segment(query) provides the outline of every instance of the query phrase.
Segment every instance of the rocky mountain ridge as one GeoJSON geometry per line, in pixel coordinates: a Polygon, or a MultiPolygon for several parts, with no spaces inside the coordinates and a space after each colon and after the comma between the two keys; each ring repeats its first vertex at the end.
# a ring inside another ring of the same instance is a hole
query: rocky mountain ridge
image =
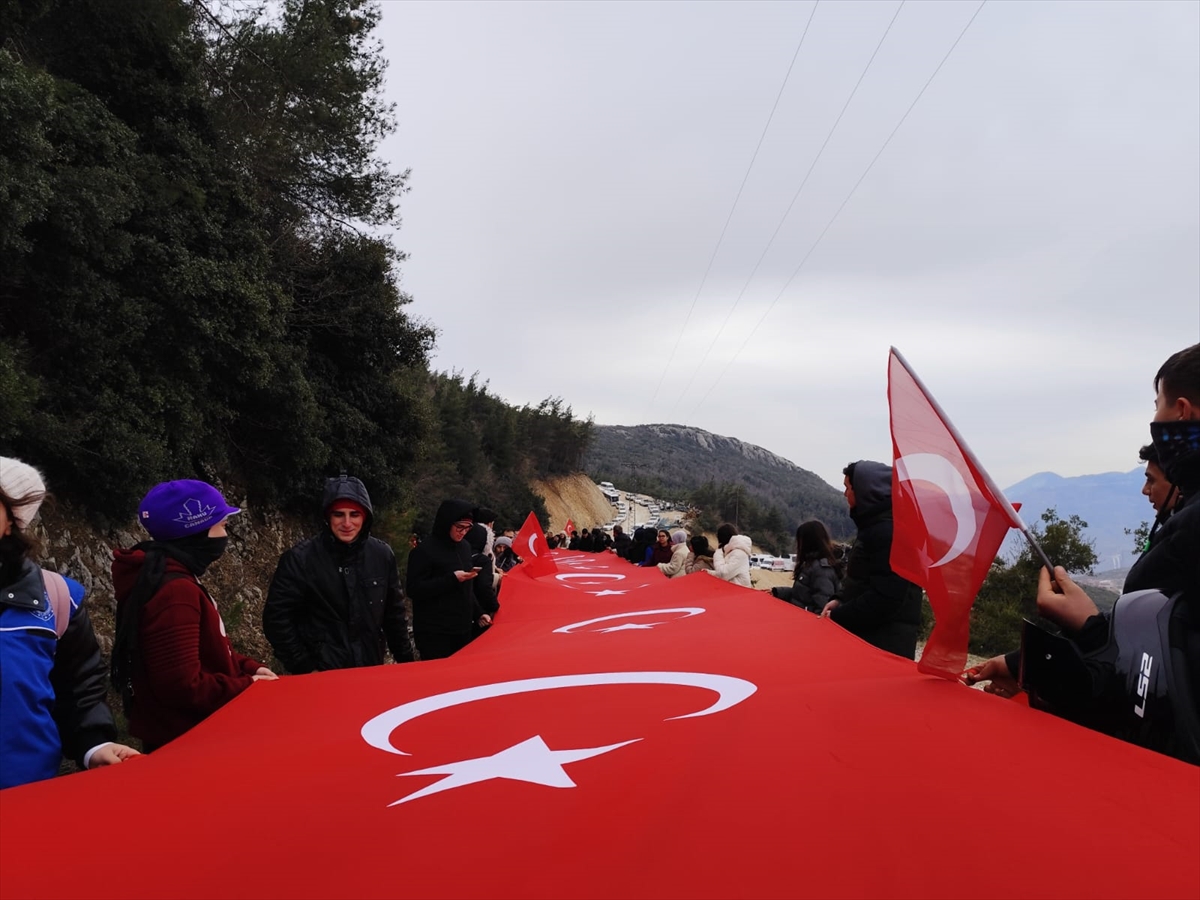
{"type": "MultiPolygon", "coordinates": [[[[791,461],[759,446],[747,443],[733,437],[714,434],[695,427],[666,424],[653,424],[641,426],[659,437],[671,440],[694,440],[701,448],[715,453],[725,448],[748,459],[797,472],[805,472],[802,468],[791,461]]],[[[619,428],[624,426],[610,426],[614,428],[619,428]]]]}
{"type": "MultiPolygon", "coordinates": [[[[1154,512],[1141,490],[1144,479],[1143,466],[1124,472],[1113,472],[1076,476],[1062,476],[1052,472],[1039,472],[1003,490],[1010,501],[1022,503],[1021,516],[1026,522],[1035,523],[1043,511],[1054,508],[1062,518],[1076,514],[1089,524],[1083,534],[1092,541],[1099,558],[1097,572],[1128,568],[1136,557],[1132,536],[1125,533],[1125,529],[1134,529],[1143,522],[1153,522],[1154,512]]],[[[1005,544],[1005,552],[1020,547],[1021,539],[1011,533],[1005,544]]]]}
{"type": "Polygon", "coordinates": [[[626,426],[594,425],[591,443],[583,458],[583,468],[595,481],[608,480],[622,487],[676,500],[688,496],[708,483],[736,485],[760,502],[779,510],[785,530],[794,531],[796,525],[810,517],[823,520],[836,537],[849,537],[854,531],[842,493],[812,472],[771,451],[733,437],[714,434],[692,426],[658,423],[648,425],[626,426]]]}

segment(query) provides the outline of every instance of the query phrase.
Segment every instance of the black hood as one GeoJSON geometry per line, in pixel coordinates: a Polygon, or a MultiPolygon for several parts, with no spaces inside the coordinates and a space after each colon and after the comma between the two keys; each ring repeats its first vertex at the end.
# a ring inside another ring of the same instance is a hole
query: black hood
{"type": "Polygon", "coordinates": [[[860,460],[855,463],[851,483],[855,497],[855,506],[851,511],[851,517],[856,521],[889,511],[892,505],[892,467],[878,461],[860,460]]]}
{"type": "Polygon", "coordinates": [[[326,480],[322,498],[322,515],[324,530],[329,546],[342,553],[352,553],[364,544],[370,536],[373,519],[373,510],[369,495],[362,481],[355,477],[343,474],[326,480]],[[350,500],[362,506],[366,512],[363,528],[353,542],[347,545],[338,540],[330,528],[328,519],[330,507],[338,500],[350,500]]]}
{"type": "Polygon", "coordinates": [[[473,506],[470,502],[463,500],[445,500],[438,508],[431,531],[431,538],[450,541],[450,526],[459,520],[473,520],[472,512],[473,506]]]}
{"type": "Polygon", "coordinates": [[[477,522],[468,532],[465,538],[473,553],[477,554],[483,553],[487,540],[487,529],[484,525],[477,522]]]}
{"type": "Polygon", "coordinates": [[[368,516],[368,521],[373,518],[373,507],[367,490],[361,479],[343,474],[326,480],[321,503],[322,513],[327,516],[329,509],[336,500],[350,500],[364,507],[368,516]]]}

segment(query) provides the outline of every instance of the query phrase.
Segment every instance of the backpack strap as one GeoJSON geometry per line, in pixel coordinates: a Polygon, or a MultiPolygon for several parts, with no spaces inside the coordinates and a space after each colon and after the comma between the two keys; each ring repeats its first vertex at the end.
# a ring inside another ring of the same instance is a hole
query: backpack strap
{"type": "Polygon", "coordinates": [[[63,576],[50,570],[42,569],[42,577],[50,605],[54,612],[56,634],[58,638],[62,637],[69,624],[72,606],[69,589],[63,576]]]}

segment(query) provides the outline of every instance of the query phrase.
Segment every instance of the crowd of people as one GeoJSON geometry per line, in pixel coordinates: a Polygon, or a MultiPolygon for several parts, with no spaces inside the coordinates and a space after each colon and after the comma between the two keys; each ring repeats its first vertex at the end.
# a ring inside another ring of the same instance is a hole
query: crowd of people
{"type": "MultiPolygon", "coordinates": [[[[152,486],[139,505],[138,519],[150,539],[113,552],[112,576],[116,600],[116,622],[110,665],[105,667],[79,582],[37,567],[41,548],[31,527],[48,492],[39,470],[17,459],[0,457],[0,789],[55,776],[65,753],[84,769],[113,764],[156,751],[195,726],[257,681],[279,679],[272,668],[233,649],[216,600],[200,579],[228,546],[227,521],[240,513],[215,486],[198,480],[177,480],[152,486]],[[130,734],[140,742],[141,750],[120,742],[106,698],[108,677],[120,695],[130,734]]],[[[278,560],[263,609],[263,630],[283,671],[294,674],[383,664],[388,652],[396,663],[450,656],[489,626],[499,606],[498,591],[503,574],[517,563],[510,537],[493,538],[494,513],[464,501],[448,500],[439,507],[429,536],[413,540],[404,584],[391,546],[371,533],[375,513],[365,484],[344,473],[326,481],[321,501],[322,524],[317,533],[285,551],[278,560]],[[411,629],[404,598],[411,599],[411,629]]]]}
{"type": "MultiPolygon", "coordinates": [[[[37,566],[41,549],[30,527],[47,493],[42,473],[23,461],[0,457],[0,789],[54,776],[65,753],[84,768],[121,764],[140,754],[119,740],[106,699],[106,673],[120,694],[131,733],[151,753],[180,736],[254,683],[279,678],[270,666],[236,652],[229,640],[217,601],[200,580],[228,545],[227,521],[240,513],[213,485],[191,479],[152,486],[139,506],[138,518],[150,539],[115,551],[111,570],[118,608],[110,668],[107,674],[78,582],[37,566]]],[[[424,540],[413,535],[403,584],[392,547],[371,534],[375,511],[362,481],[344,473],[324,484],[319,531],[282,553],[267,592],[262,628],[284,672],[296,674],[380,664],[444,658],[460,650],[491,625],[499,609],[504,575],[520,562],[509,535],[495,536],[495,513],[462,500],[443,501],[424,540]],[[411,600],[411,628],[404,600],[411,600]]],[[[1144,551],[1126,577],[1125,592],[1153,589],[1168,598],[1170,648],[1184,670],[1172,685],[1177,703],[1169,740],[1155,748],[1200,763],[1200,731],[1195,706],[1200,694],[1200,478],[1200,343],[1171,356],[1157,373],[1152,442],[1140,451],[1146,466],[1145,492],[1157,514],[1144,551]]],[[[848,553],[838,553],[824,524],[812,519],[797,527],[793,584],[771,590],[780,600],[830,620],[885,651],[913,659],[921,625],[921,589],[893,572],[889,560],[893,533],[890,465],[862,459],[844,468],[844,493],[858,533],[848,553]]],[[[716,548],[703,535],[649,528],[548,535],[550,547],[613,554],[634,566],[655,567],[667,578],[714,577],[750,588],[751,539],[727,522],[716,529],[716,548]]],[[[1113,646],[1114,613],[1102,613],[1062,567],[1042,572],[1036,600],[1041,614],[1056,624],[1080,661],[1087,687],[1073,709],[1102,704],[1125,674],[1113,646]]],[[[1018,649],[964,673],[964,680],[1006,697],[1032,685],[1018,649]]],[[[1040,695],[1055,696],[1052,686],[1041,685],[1040,695]]]]}

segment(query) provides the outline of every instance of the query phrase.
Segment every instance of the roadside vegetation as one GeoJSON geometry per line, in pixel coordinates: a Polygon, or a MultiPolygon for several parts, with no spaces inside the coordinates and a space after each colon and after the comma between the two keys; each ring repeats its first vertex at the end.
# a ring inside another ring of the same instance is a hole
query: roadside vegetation
{"type": "Polygon", "coordinates": [[[514,517],[538,506],[527,479],[577,466],[590,431],[559,398],[516,409],[500,401],[479,378],[430,372],[436,325],[412,318],[397,276],[405,255],[390,242],[409,174],[389,168],[376,151],[395,126],[394,111],[382,98],[384,65],[374,30],[380,9],[360,0],[290,0],[260,5],[201,0],[48,0],[0,3],[6,28],[0,55],[0,316],[0,420],[5,423],[4,452],[38,464],[56,491],[105,527],[127,520],[147,487],[164,479],[194,477],[217,482],[252,505],[306,512],[324,477],[347,469],[367,482],[388,530],[418,528],[445,495],[477,498],[514,517]]]}

